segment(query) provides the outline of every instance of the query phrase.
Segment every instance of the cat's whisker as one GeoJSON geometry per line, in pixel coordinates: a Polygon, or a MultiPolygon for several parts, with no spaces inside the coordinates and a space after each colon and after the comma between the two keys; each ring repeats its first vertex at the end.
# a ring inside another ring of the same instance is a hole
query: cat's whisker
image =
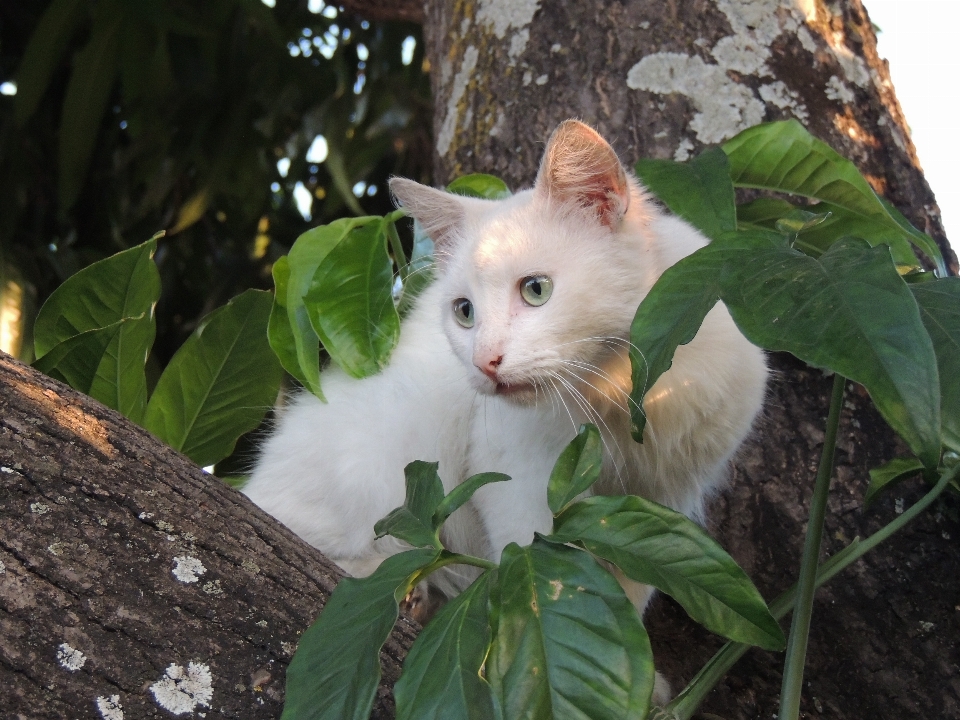
{"type": "MultiPolygon", "coordinates": [[[[611,458],[619,457],[620,461],[626,463],[626,458],[616,439],[616,434],[609,426],[603,416],[573,384],[558,376],[561,381],[574,395],[575,399],[579,398],[583,401],[577,400],[589,418],[607,432],[601,432],[601,440],[611,458]],[[611,439],[616,448],[616,454],[612,453],[607,443],[607,436],[611,439]]],[[[620,472],[620,463],[614,463],[618,478],[623,485],[623,479],[620,472]]],[[[581,377],[562,367],[580,382],[585,382],[581,377]]]]}

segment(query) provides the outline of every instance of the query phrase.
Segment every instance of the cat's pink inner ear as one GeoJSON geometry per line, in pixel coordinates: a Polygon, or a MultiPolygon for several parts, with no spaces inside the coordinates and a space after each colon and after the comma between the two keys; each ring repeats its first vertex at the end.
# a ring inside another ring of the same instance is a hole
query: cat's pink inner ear
{"type": "Polygon", "coordinates": [[[584,123],[574,120],[567,120],[559,125],[548,142],[538,175],[536,187],[552,201],[564,204],[573,204],[595,215],[602,224],[615,229],[628,209],[630,197],[629,185],[623,167],[611,146],[594,130],[584,123]]]}
{"type": "Polygon", "coordinates": [[[429,187],[405,178],[394,177],[389,180],[390,191],[408,213],[420,223],[426,233],[434,242],[437,260],[442,260],[461,235],[465,215],[463,205],[455,195],[429,187]]]}

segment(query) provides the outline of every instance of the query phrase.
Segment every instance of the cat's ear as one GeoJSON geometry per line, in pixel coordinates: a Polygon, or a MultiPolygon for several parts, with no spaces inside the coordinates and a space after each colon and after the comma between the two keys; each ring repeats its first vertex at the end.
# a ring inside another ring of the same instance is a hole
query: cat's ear
{"type": "Polygon", "coordinates": [[[455,195],[429,187],[405,178],[394,177],[389,180],[390,191],[408,213],[420,223],[426,233],[434,242],[438,259],[448,252],[461,236],[465,213],[463,204],[455,195]]]}
{"type": "Polygon", "coordinates": [[[616,229],[628,208],[630,199],[630,190],[624,169],[611,146],[594,130],[584,123],[574,120],[567,120],[560,124],[549,139],[536,181],[536,190],[555,202],[579,207],[596,216],[601,223],[612,229],[616,229]]]}

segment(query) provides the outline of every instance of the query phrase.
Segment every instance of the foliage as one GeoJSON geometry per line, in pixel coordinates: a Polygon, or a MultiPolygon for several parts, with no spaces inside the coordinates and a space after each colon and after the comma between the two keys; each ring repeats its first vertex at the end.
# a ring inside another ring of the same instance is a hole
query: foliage
{"type": "Polygon", "coordinates": [[[230,455],[239,437],[257,426],[276,399],[281,379],[281,366],[269,347],[265,331],[272,304],[270,293],[250,289],[207,316],[179,350],[161,376],[148,402],[145,366],[153,341],[155,325],[153,310],[160,293],[159,273],[153,261],[157,237],[87,267],[62,284],[40,310],[35,329],[38,369],[90,395],[138,423],[201,466],[212,465],[230,455]]]}
{"type": "Polygon", "coordinates": [[[43,302],[58,284],[91,263],[129,247],[162,228],[168,230],[155,255],[163,290],[154,318],[157,339],[148,368],[148,386],[204,315],[248,287],[269,287],[270,267],[313,222],[391,209],[385,179],[394,172],[425,179],[431,110],[418,25],[373,23],[341,15],[335,5],[281,0],[271,9],[258,0],[211,0],[202,4],[177,0],[47,0],[6,5],[0,12],[0,80],[15,80],[17,95],[0,97],[0,192],[6,200],[0,222],[0,265],[11,266],[43,302]],[[326,158],[307,152],[319,135],[327,142],[326,158]],[[313,202],[306,219],[299,213],[294,191],[313,202]]]}

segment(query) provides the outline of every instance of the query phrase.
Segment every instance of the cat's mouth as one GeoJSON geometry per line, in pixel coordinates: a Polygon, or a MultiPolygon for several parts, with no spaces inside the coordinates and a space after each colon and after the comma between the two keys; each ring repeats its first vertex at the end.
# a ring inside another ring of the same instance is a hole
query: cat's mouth
{"type": "Polygon", "coordinates": [[[516,383],[512,384],[500,382],[496,383],[495,393],[499,395],[513,395],[525,393],[535,393],[535,388],[532,383],[516,383]]]}

